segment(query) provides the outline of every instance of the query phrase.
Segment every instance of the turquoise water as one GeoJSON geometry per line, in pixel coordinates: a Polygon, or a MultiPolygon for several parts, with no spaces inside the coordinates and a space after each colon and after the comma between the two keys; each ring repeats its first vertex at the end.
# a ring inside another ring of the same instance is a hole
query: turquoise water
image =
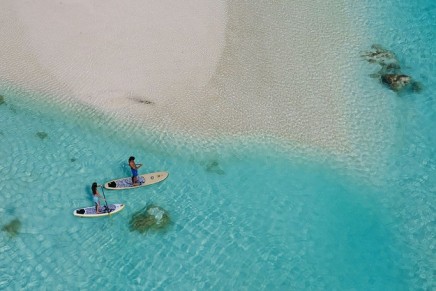
{"type": "Polygon", "coordinates": [[[328,166],[306,162],[296,162],[279,152],[264,153],[269,148],[231,149],[232,155],[213,155],[200,151],[196,159],[188,153],[176,155],[156,150],[153,141],[139,145],[99,132],[108,130],[104,125],[84,119],[80,121],[57,118],[8,101],[2,107],[2,197],[7,203],[1,210],[2,223],[18,218],[23,226],[16,238],[2,235],[2,286],[14,289],[43,287],[62,288],[69,286],[84,288],[93,284],[118,289],[125,286],[149,289],[159,287],[171,289],[214,288],[270,289],[315,287],[320,288],[401,286],[403,272],[396,264],[406,264],[398,254],[401,248],[391,234],[389,212],[375,204],[381,193],[340,175],[328,166]],[[171,176],[163,183],[143,189],[118,192],[104,191],[110,203],[127,203],[127,208],[119,214],[108,219],[79,219],[72,216],[72,209],[92,204],[88,186],[94,181],[103,182],[115,177],[128,175],[126,160],[131,153],[144,163],[144,172],[168,170],[171,176]],[[143,235],[129,230],[129,217],[149,203],[156,204],[168,210],[173,222],[168,231],[143,235]],[[38,137],[37,132],[46,132],[46,138],[38,137]]]}
{"type": "Polygon", "coordinates": [[[401,250],[403,257],[411,261],[411,265],[401,266],[407,273],[409,289],[434,289],[436,285],[435,278],[436,263],[435,248],[435,230],[436,158],[436,101],[435,97],[436,79],[435,73],[436,63],[433,57],[436,53],[436,3],[432,1],[389,1],[375,4],[370,1],[366,1],[370,20],[367,24],[373,36],[367,40],[381,44],[394,52],[401,63],[402,71],[422,83],[423,91],[419,94],[399,94],[391,93],[388,97],[393,98],[392,111],[395,117],[392,144],[387,161],[388,167],[386,175],[383,177],[386,181],[382,188],[384,193],[380,200],[381,204],[392,211],[393,222],[392,227],[397,234],[397,239],[404,243],[405,248],[401,250]]]}
{"type": "Polygon", "coordinates": [[[321,154],[315,159],[267,143],[227,142],[222,146],[216,142],[192,144],[166,136],[140,130],[130,125],[109,126],[114,122],[88,109],[75,106],[61,112],[54,106],[44,104],[39,97],[4,87],[1,92],[6,102],[0,105],[0,221],[1,227],[18,218],[22,225],[16,236],[0,231],[0,289],[13,290],[21,289],[78,290],[92,289],[230,290],[429,290],[434,288],[435,256],[436,129],[436,106],[433,92],[436,87],[434,72],[436,6],[428,1],[420,1],[418,5],[367,1],[366,9],[371,21],[360,19],[371,33],[356,53],[356,57],[376,42],[396,53],[406,72],[424,84],[422,93],[395,94],[367,76],[377,68],[362,61],[361,83],[369,85],[357,94],[363,98],[359,113],[377,104],[377,97],[389,98],[391,122],[388,126],[374,122],[375,127],[387,128],[383,157],[373,168],[382,168],[377,177],[361,175],[366,171],[355,171],[349,164],[337,162],[321,154]],[[89,186],[95,181],[101,182],[128,175],[127,158],[133,154],[143,166],[140,172],[169,171],[170,177],[162,183],[141,189],[115,192],[104,191],[110,203],[126,203],[126,209],[110,218],[94,219],[78,219],[72,215],[73,209],[92,204],[89,186]],[[134,213],[149,204],[159,205],[169,212],[172,222],[168,229],[144,234],[129,231],[129,220],[134,213]]]}

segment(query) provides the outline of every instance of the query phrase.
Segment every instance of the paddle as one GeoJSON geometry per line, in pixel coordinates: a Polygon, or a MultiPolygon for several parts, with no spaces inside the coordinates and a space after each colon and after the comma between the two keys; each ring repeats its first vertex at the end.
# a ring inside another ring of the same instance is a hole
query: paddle
{"type": "Polygon", "coordinates": [[[106,197],[105,198],[104,187],[101,185],[100,185],[104,199],[105,199],[106,207],[107,212],[110,214],[111,210],[109,209],[106,197]]]}

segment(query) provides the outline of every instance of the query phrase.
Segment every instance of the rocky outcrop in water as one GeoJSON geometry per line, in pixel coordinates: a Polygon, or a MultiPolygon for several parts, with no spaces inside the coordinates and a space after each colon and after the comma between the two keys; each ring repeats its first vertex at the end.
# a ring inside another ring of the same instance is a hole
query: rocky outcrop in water
{"type": "Polygon", "coordinates": [[[2,105],[6,103],[5,101],[5,97],[2,95],[0,95],[0,105],[2,105]]]}
{"type": "Polygon", "coordinates": [[[409,84],[410,84],[411,80],[410,76],[405,75],[395,74],[382,74],[381,77],[382,82],[386,84],[392,89],[395,91],[399,91],[409,84]]]}
{"type": "Polygon", "coordinates": [[[420,83],[416,81],[411,77],[401,72],[401,66],[395,54],[391,51],[385,49],[379,45],[375,44],[371,46],[371,50],[362,54],[362,57],[370,63],[378,64],[382,68],[376,73],[370,76],[378,79],[392,90],[398,92],[409,89],[415,92],[421,91],[422,87],[420,83]]]}
{"type": "Polygon", "coordinates": [[[17,234],[18,236],[19,231],[21,228],[21,223],[19,219],[15,218],[7,224],[2,227],[2,231],[4,231],[8,233],[10,237],[15,237],[17,234]]]}
{"type": "Polygon", "coordinates": [[[149,205],[142,210],[137,212],[133,214],[129,224],[130,224],[130,231],[137,231],[141,233],[145,233],[151,230],[157,230],[166,228],[170,223],[170,218],[168,212],[164,209],[158,206],[153,205],[149,205]]]}
{"type": "Polygon", "coordinates": [[[48,137],[48,134],[45,132],[38,132],[37,131],[36,136],[42,140],[43,140],[48,137]]]}
{"type": "Polygon", "coordinates": [[[218,162],[219,161],[214,160],[212,161],[210,161],[206,166],[206,171],[208,172],[215,173],[221,175],[225,174],[225,173],[221,168],[218,162]]]}

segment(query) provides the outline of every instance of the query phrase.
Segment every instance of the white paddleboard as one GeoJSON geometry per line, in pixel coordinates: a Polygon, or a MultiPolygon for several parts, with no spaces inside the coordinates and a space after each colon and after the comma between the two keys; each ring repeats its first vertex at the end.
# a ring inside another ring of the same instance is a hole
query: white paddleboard
{"type": "Polygon", "coordinates": [[[133,186],[132,181],[132,177],[123,178],[110,181],[104,184],[105,189],[115,190],[119,190],[136,188],[151,185],[160,182],[164,180],[168,177],[169,173],[167,172],[154,172],[156,173],[151,173],[140,175],[139,174],[138,179],[139,185],[135,186],[133,186]]]}
{"type": "Polygon", "coordinates": [[[106,206],[107,205],[101,205],[99,209],[100,213],[96,214],[95,206],[89,207],[81,208],[74,210],[73,215],[79,217],[99,217],[111,215],[117,213],[122,210],[124,209],[125,205],[123,204],[110,204],[108,205],[109,211],[107,211],[106,206]]]}

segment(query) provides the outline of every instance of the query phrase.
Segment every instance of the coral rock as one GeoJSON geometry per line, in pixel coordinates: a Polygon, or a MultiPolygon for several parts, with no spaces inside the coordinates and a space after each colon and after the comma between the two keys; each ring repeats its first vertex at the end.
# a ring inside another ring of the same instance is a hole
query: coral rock
{"type": "Polygon", "coordinates": [[[410,77],[406,75],[394,74],[386,74],[381,76],[381,78],[382,82],[388,85],[391,89],[395,91],[399,91],[412,82],[410,77]]]}
{"type": "Polygon", "coordinates": [[[163,229],[170,224],[170,218],[168,212],[162,208],[158,206],[153,205],[149,205],[144,209],[132,215],[130,222],[130,231],[137,231],[143,233],[147,232],[151,230],[163,229]]]}

